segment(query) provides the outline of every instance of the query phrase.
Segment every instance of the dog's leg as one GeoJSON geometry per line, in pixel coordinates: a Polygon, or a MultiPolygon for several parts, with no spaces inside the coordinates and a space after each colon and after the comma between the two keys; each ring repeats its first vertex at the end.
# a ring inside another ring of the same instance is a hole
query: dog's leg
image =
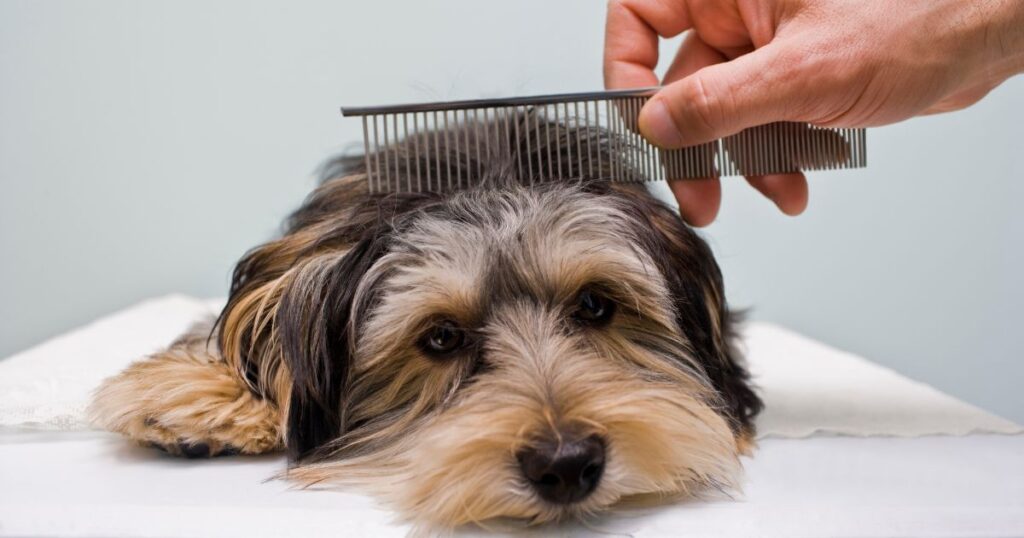
{"type": "Polygon", "coordinates": [[[117,375],[106,380],[97,391],[89,411],[92,422],[105,429],[121,433],[145,445],[153,445],[175,455],[190,457],[203,457],[238,453],[257,454],[281,448],[280,413],[275,403],[255,396],[235,371],[218,356],[213,344],[207,345],[206,339],[194,332],[175,343],[168,349],[133,364],[117,375]]]}

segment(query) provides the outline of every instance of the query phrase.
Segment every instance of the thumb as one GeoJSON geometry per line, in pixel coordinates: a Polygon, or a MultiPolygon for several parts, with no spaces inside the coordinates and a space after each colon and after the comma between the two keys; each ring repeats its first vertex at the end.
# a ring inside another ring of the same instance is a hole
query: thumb
{"type": "Polygon", "coordinates": [[[666,148],[675,148],[700,144],[730,135],[746,128],[776,121],[792,120],[797,106],[805,97],[800,88],[805,86],[795,71],[796,62],[787,59],[782,45],[772,43],[733,60],[705,67],[687,77],[664,87],[645,104],[638,118],[641,133],[655,145],[666,148]]]}

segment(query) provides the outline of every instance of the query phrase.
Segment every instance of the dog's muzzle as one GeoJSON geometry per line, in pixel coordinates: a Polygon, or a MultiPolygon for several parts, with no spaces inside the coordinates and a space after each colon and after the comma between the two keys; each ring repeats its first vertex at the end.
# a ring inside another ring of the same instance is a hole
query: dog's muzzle
{"type": "Polygon", "coordinates": [[[571,504],[583,500],[595,490],[603,474],[606,454],[604,441],[596,435],[573,439],[564,433],[556,438],[546,439],[521,449],[517,454],[521,470],[539,496],[546,501],[556,504],[571,504]]]}

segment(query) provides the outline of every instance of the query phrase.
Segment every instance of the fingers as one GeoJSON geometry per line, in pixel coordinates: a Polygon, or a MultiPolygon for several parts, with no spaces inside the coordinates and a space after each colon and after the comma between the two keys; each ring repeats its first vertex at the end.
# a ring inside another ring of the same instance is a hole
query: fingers
{"type": "Polygon", "coordinates": [[[705,67],[727,61],[725,56],[702,40],[696,32],[689,32],[684,39],[677,53],[662,79],[662,84],[667,85],[686,77],[705,67]]]}
{"type": "MultiPolygon", "coordinates": [[[[721,201],[721,183],[719,178],[705,178],[670,181],[669,186],[677,200],[682,218],[689,224],[696,227],[705,227],[714,221],[720,209],[721,201]]],[[[748,177],[747,181],[763,195],[774,203],[785,215],[796,216],[804,212],[808,204],[809,196],[808,183],[803,173],[796,173],[748,177]]]]}
{"type": "Polygon", "coordinates": [[[700,144],[730,135],[746,128],[775,121],[799,119],[796,106],[802,102],[804,94],[799,87],[798,77],[793,76],[795,63],[785,49],[773,43],[727,62],[707,66],[684,78],[665,87],[644,106],[639,117],[639,126],[642,134],[654,144],[667,149],[700,144]]]}
{"type": "Polygon", "coordinates": [[[681,216],[688,224],[698,227],[706,226],[715,220],[719,210],[721,201],[721,184],[719,178],[704,178],[669,181],[669,185],[678,203],[681,216]]]}
{"type": "MultiPolygon", "coordinates": [[[[692,31],[685,39],[663,79],[667,86],[644,107],[639,119],[641,132],[654,143],[663,147],[678,147],[698,144],[727,136],[745,128],[780,120],[793,119],[792,97],[796,90],[791,76],[792,66],[775,47],[768,45],[731,61],[720,51],[705,42],[692,31]]],[[[609,5],[605,47],[605,83],[608,88],[640,87],[658,84],[654,69],[658,61],[658,35],[669,37],[689,29],[689,22],[684,2],[661,2],[657,0],[613,0],[609,5]]],[[[678,202],[682,218],[692,226],[703,227],[713,222],[719,212],[721,201],[721,181],[717,177],[670,181],[669,186],[678,202]]],[[[773,202],[787,215],[799,215],[807,206],[809,188],[803,173],[749,177],[750,184],[773,202]]]]}
{"type": "Polygon", "coordinates": [[[672,37],[687,29],[690,25],[684,2],[665,2],[658,0],[611,0],[608,5],[606,24],[604,58],[604,70],[605,86],[610,89],[651,86],[658,85],[658,79],[654,72],[658,59],[658,37],[672,37]]]}
{"type": "MultiPolygon", "coordinates": [[[[669,186],[678,202],[681,216],[690,225],[700,227],[710,224],[716,217],[720,207],[721,197],[721,184],[717,177],[669,181],[669,186]]],[[[708,45],[694,32],[690,32],[683,41],[672,63],[664,75],[662,83],[667,84],[685,77],[704,67],[725,61],[725,57],[708,45]]]]}
{"type": "Polygon", "coordinates": [[[808,204],[808,184],[806,178],[802,172],[797,173],[747,177],[747,182],[770,200],[786,215],[793,216],[801,214],[806,208],[808,204]]]}

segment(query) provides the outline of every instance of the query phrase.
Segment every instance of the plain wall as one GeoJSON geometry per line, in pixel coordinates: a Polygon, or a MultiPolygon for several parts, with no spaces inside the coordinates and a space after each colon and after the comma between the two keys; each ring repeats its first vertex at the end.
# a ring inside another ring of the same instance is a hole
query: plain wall
{"type": "MultiPolygon", "coordinates": [[[[143,299],[170,292],[224,296],[232,263],[248,248],[274,235],[281,220],[313,187],[313,173],[323,158],[360,142],[359,122],[340,118],[338,106],[586,90],[600,88],[604,3],[585,0],[326,2],[0,1],[0,357],[143,299]]],[[[727,179],[721,216],[705,233],[720,258],[732,304],[752,308],[753,318],[774,321],[820,340],[857,353],[1009,418],[1024,422],[1024,313],[1024,214],[1021,209],[1024,192],[1024,79],[1016,78],[968,111],[870,130],[868,170],[811,174],[811,206],[802,218],[785,218],[740,179],[727,179]]]]}

